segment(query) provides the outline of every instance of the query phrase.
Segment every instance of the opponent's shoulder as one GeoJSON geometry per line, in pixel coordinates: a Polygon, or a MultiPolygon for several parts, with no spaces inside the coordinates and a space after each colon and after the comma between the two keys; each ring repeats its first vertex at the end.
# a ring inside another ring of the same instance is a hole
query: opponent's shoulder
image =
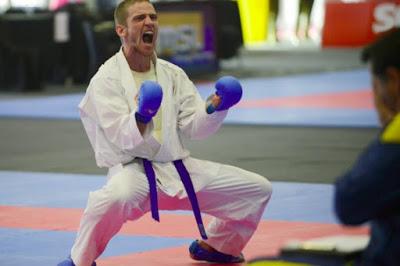
{"type": "Polygon", "coordinates": [[[360,161],[364,163],[364,168],[367,169],[371,168],[382,169],[386,168],[390,169],[389,165],[396,166],[400,165],[400,114],[398,114],[382,131],[376,139],[371,143],[363,154],[360,158],[360,161]]]}
{"type": "Polygon", "coordinates": [[[384,144],[399,144],[400,146],[400,113],[395,116],[395,117],[386,127],[383,131],[380,137],[380,141],[384,144]]]}

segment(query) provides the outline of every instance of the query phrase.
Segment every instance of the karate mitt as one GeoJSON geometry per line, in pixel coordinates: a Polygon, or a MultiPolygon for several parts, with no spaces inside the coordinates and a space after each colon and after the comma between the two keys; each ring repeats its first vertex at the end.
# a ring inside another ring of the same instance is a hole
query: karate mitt
{"type": "Polygon", "coordinates": [[[138,121],[145,124],[149,122],[156,114],[161,104],[163,94],[161,86],[157,83],[152,81],[144,81],[141,86],[138,95],[138,107],[135,116],[138,121]]]}
{"type": "Polygon", "coordinates": [[[215,111],[222,111],[228,109],[234,105],[239,102],[242,96],[242,89],[241,85],[238,80],[234,77],[230,76],[225,76],[216,81],[215,87],[216,91],[215,94],[220,97],[220,103],[215,107],[213,104],[209,103],[207,107],[207,113],[209,114],[215,111]]]}

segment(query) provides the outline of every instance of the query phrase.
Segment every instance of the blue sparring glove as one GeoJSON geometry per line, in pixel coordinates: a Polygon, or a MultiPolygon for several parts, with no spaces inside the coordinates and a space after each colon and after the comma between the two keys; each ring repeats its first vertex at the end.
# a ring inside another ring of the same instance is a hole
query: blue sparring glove
{"type": "Polygon", "coordinates": [[[215,86],[216,90],[216,95],[220,97],[221,101],[217,107],[214,107],[211,103],[207,107],[207,113],[212,113],[215,111],[220,111],[228,109],[234,105],[239,102],[242,96],[242,88],[238,80],[231,76],[226,76],[221,78],[217,81],[215,86]]]}
{"type": "Polygon", "coordinates": [[[140,122],[145,124],[149,122],[156,114],[161,104],[163,94],[162,89],[158,83],[151,81],[144,81],[141,86],[139,91],[138,98],[138,108],[135,114],[136,119],[140,122]]]}

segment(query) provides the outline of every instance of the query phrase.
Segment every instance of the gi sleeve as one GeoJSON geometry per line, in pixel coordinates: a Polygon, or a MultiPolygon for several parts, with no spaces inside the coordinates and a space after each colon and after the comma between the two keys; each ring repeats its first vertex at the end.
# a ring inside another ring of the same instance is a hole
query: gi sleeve
{"type": "Polygon", "coordinates": [[[369,220],[381,218],[400,213],[400,144],[392,143],[384,143],[380,140],[376,138],[362,154],[352,169],[337,181],[335,185],[334,204],[336,215],[343,224],[355,225],[361,224],[369,220]]]}
{"type": "Polygon", "coordinates": [[[135,114],[134,116],[135,110],[130,110],[128,100],[125,96],[124,91],[118,80],[114,80],[109,78],[99,78],[91,81],[85,97],[79,106],[80,108],[81,116],[89,116],[101,129],[108,140],[110,142],[121,150],[127,152],[135,152],[135,149],[139,147],[150,137],[153,124],[149,122],[148,131],[147,129],[143,136],[140,132],[136,123],[135,114]]]}
{"type": "Polygon", "coordinates": [[[180,132],[186,137],[190,139],[203,139],[217,132],[226,116],[228,111],[215,112],[211,114],[207,114],[205,101],[202,99],[195,86],[189,79],[185,73],[182,70],[178,73],[178,77],[176,82],[176,86],[178,98],[179,109],[178,114],[178,127],[180,132]]]}

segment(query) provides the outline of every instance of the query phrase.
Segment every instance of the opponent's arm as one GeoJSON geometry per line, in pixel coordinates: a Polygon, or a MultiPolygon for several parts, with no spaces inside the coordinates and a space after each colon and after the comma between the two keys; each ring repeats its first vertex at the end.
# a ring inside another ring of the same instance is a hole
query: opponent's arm
{"type": "Polygon", "coordinates": [[[356,164],[346,174],[336,181],[335,187],[334,202],[336,215],[342,223],[354,225],[360,224],[372,219],[375,219],[399,212],[400,194],[400,182],[398,176],[400,169],[400,145],[396,144],[388,144],[382,143],[376,139],[363,153],[359,158],[356,164]]]}

